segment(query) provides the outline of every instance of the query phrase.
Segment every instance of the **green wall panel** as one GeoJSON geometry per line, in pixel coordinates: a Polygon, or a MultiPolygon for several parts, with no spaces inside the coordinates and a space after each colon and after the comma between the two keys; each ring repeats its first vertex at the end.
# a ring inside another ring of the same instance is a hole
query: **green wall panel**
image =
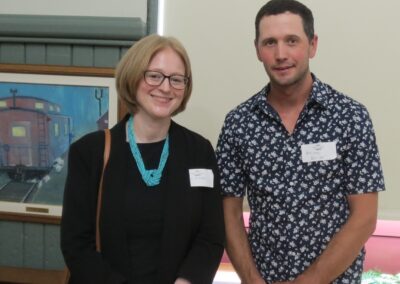
{"type": "Polygon", "coordinates": [[[44,44],[31,44],[27,43],[29,44],[25,44],[25,52],[26,64],[46,64],[46,45],[44,44]]]}
{"type": "Polygon", "coordinates": [[[0,53],[1,51],[0,57],[2,62],[5,63],[13,63],[24,64],[25,62],[25,45],[21,43],[2,43],[1,46],[0,53]]]}
{"type": "Polygon", "coordinates": [[[46,225],[44,229],[44,245],[43,249],[44,253],[44,269],[50,269],[61,270],[65,266],[60,247],[60,230],[59,226],[53,225],[46,225]]]}
{"type": "Polygon", "coordinates": [[[121,57],[128,51],[129,47],[123,47],[125,48],[121,48],[121,56],[119,57],[121,57]]]}
{"type": "Polygon", "coordinates": [[[72,49],[70,45],[49,45],[48,47],[47,45],[46,56],[46,63],[50,65],[71,65],[72,61],[72,49]]]}
{"type": "Polygon", "coordinates": [[[39,38],[58,39],[75,39],[96,40],[98,39],[110,41],[116,41],[125,40],[132,41],[142,38],[146,33],[146,23],[143,22],[140,17],[107,17],[85,16],[67,16],[45,15],[28,15],[2,14],[0,17],[0,36],[14,38],[30,38],[32,41],[39,38]]]}
{"type": "Polygon", "coordinates": [[[60,229],[58,225],[46,225],[35,223],[31,223],[7,221],[0,221],[0,266],[4,266],[23,267],[41,269],[62,270],[65,266],[60,247],[60,229]]]}
{"type": "Polygon", "coordinates": [[[24,249],[23,253],[24,263],[24,267],[27,267],[41,269],[44,267],[44,257],[43,253],[44,235],[44,225],[40,224],[32,223],[24,223],[24,249]]]}
{"type": "Polygon", "coordinates": [[[23,241],[23,223],[3,221],[0,221],[0,257],[0,265],[5,266],[23,266],[23,248],[24,250],[23,241]]]}
{"type": "Polygon", "coordinates": [[[74,46],[72,49],[72,65],[77,66],[84,66],[89,67],[94,66],[94,48],[91,46],[74,46]]]}
{"type": "Polygon", "coordinates": [[[115,67],[118,62],[120,58],[120,48],[118,48],[99,46],[101,47],[95,47],[94,50],[94,66],[101,67],[99,66],[106,67],[115,67]]]}

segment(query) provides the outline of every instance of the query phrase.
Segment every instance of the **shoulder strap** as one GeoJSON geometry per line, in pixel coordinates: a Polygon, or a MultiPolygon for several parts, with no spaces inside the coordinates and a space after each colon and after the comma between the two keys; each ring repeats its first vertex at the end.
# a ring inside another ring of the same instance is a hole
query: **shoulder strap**
{"type": "Polygon", "coordinates": [[[97,202],[96,219],[96,251],[100,252],[101,250],[100,235],[100,231],[99,226],[100,216],[103,187],[103,179],[104,171],[108,161],[110,152],[111,142],[111,137],[109,128],[104,130],[105,134],[105,144],[103,158],[103,166],[99,185],[97,202]]]}

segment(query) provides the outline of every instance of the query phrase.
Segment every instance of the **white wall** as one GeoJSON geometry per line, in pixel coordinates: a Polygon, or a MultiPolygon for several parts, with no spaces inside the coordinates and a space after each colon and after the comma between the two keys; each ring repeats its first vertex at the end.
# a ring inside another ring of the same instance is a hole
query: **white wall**
{"type": "MultiPolygon", "coordinates": [[[[400,19],[397,14],[400,9],[400,0],[375,1],[371,0],[342,0],[330,1],[302,0],[313,11],[315,19],[315,29],[320,38],[317,56],[312,60],[311,69],[319,78],[366,105],[373,119],[383,164],[387,191],[380,195],[380,218],[400,219],[400,175],[397,168],[400,164],[399,146],[400,142],[399,114],[400,96],[398,88],[400,59],[400,33],[398,29],[400,25],[400,19]]],[[[194,89],[193,96],[186,111],[177,117],[178,121],[208,137],[215,145],[225,114],[232,108],[262,88],[269,81],[261,65],[257,60],[253,46],[254,32],[254,17],[258,10],[266,1],[220,0],[189,1],[185,0],[165,0],[165,34],[178,37],[186,47],[192,60],[194,76],[194,89]]]]}

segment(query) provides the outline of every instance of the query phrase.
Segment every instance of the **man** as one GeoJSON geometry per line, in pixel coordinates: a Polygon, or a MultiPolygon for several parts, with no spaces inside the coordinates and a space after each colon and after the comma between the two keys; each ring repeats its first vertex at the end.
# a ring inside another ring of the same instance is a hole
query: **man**
{"type": "Polygon", "coordinates": [[[269,84],[258,93],[237,107],[228,114],[218,141],[217,152],[224,198],[224,210],[227,238],[227,252],[243,283],[249,284],[266,283],[305,283],[309,284],[344,283],[360,283],[365,252],[363,246],[374,230],[377,218],[378,191],[384,190],[383,176],[372,124],[367,111],[364,106],[321,82],[309,69],[309,61],[316,54],[318,39],[314,33],[312,12],[305,5],[293,0],[271,0],[259,10],[255,23],[256,31],[255,46],[258,58],[263,64],[270,80],[269,84]],[[249,235],[245,231],[242,214],[242,205],[246,190],[251,213],[249,235]]]}

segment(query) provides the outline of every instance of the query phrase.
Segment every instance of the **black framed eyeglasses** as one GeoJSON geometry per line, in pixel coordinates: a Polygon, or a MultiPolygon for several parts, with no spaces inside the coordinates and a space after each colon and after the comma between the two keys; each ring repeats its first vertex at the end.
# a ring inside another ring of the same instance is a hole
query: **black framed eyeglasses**
{"type": "Polygon", "coordinates": [[[144,79],[147,84],[151,86],[160,86],[166,78],[168,79],[170,86],[176,89],[181,90],[185,88],[189,81],[189,78],[185,76],[176,74],[168,76],[160,72],[148,70],[144,72],[144,79]]]}

